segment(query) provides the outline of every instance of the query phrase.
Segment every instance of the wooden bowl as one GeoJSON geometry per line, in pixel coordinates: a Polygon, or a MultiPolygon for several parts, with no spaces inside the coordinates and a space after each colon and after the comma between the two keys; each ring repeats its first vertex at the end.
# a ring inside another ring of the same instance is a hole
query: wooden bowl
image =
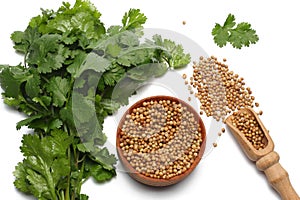
{"type": "Polygon", "coordinates": [[[123,166],[126,171],[133,179],[139,182],[150,186],[154,186],[158,187],[167,186],[175,184],[179,182],[188,176],[196,167],[200,161],[203,155],[205,149],[206,143],[206,134],[205,127],[201,118],[197,112],[187,103],[181,100],[174,97],[168,96],[153,96],[151,97],[145,98],[137,102],[128,109],[123,116],[119,123],[117,131],[116,146],[119,159],[123,166]],[[126,118],[126,115],[132,113],[133,109],[142,106],[143,102],[151,100],[155,101],[164,100],[169,100],[173,102],[180,103],[184,107],[186,107],[188,111],[194,115],[194,119],[197,121],[200,126],[201,130],[202,141],[200,146],[200,150],[197,156],[194,160],[189,169],[188,169],[183,173],[179,175],[166,179],[151,178],[151,177],[143,175],[143,174],[138,172],[128,161],[123,154],[123,152],[120,146],[120,136],[122,131],[122,127],[126,118]]]}

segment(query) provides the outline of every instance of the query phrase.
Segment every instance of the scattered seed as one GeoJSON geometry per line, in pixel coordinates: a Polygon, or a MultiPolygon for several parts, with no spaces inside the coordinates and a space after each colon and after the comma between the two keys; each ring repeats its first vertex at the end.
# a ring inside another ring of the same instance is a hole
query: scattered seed
{"type": "Polygon", "coordinates": [[[222,133],[225,133],[225,128],[223,128],[221,129],[222,133]]]}
{"type": "Polygon", "coordinates": [[[186,25],[186,21],[182,21],[182,24],[185,25],[186,25]]]}
{"type": "Polygon", "coordinates": [[[217,143],[213,143],[213,147],[217,147],[217,143]]]}
{"type": "Polygon", "coordinates": [[[259,107],[259,103],[257,101],[255,104],[256,107],[259,107]]]}

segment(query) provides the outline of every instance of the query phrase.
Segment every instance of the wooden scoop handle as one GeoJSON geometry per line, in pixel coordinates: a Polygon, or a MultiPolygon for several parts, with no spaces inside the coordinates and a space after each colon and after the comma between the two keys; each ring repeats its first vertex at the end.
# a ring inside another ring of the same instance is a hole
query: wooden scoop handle
{"type": "Polygon", "coordinates": [[[288,173],[287,172],[281,165],[279,162],[280,157],[279,156],[275,151],[273,151],[268,154],[262,157],[258,160],[257,159],[256,165],[259,170],[264,172],[269,182],[273,187],[280,195],[282,200],[300,200],[300,199],[290,182],[288,173]]]}

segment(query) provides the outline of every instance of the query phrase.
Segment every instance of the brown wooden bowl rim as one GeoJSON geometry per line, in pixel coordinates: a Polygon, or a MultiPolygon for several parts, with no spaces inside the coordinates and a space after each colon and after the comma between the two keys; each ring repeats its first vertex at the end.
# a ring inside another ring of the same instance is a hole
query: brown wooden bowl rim
{"type": "Polygon", "coordinates": [[[169,96],[160,95],[158,96],[152,96],[144,98],[138,101],[128,108],[121,119],[117,128],[116,145],[117,153],[122,164],[126,170],[128,170],[130,176],[134,179],[138,181],[147,185],[154,186],[165,186],[172,185],[182,180],[192,172],[196,167],[202,158],[205,149],[206,143],[206,132],[204,124],[200,116],[191,105],[184,101],[175,97],[169,96]],[[187,107],[188,111],[193,112],[194,118],[198,120],[198,124],[200,124],[201,130],[202,141],[200,150],[196,158],[189,169],[183,173],[169,179],[160,179],[148,177],[140,173],[134,169],[125,157],[124,157],[120,147],[120,134],[122,126],[126,118],[127,114],[132,112],[133,109],[139,106],[144,102],[151,100],[157,101],[162,100],[169,100],[174,101],[178,103],[180,102],[183,106],[187,107]]]}

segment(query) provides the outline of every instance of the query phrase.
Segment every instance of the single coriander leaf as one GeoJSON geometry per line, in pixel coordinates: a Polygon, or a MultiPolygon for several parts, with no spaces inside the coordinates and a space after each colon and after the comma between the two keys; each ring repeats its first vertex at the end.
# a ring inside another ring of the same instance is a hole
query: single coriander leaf
{"type": "MultiPolygon", "coordinates": [[[[26,179],[27,177],[27,180],[30,184],[29,189],[30,187],[30,192],[36,197],[39,199],[47,199],[56,198],[56,196],[54,192],[54,187],[53,185],[49,186],[47,182],[47,175],[45,179],[42,174],[37,173],[35,169],[34,170],[30,168],[26,170],[27,174],[26,179]],[[51,194],[52,192],[52,196],[51,194]]],[[[24,165],[31,164],[33,163],[39,165],[41,163],[34,163],[37,161],[31,161],[32,163],[29,163],[30,159],[34,158],[33,157],[29,157],[27,160],[23,161],[24,163],[24,165]]],[[[43,167],[48,167],[44,165],[43,167]]]]}
{"type": "Polygon", "coordinates": [[[82,64],[86,59],[87,55],[84,51],[79,51],[81,52],[76,53],[76,55],[74,59],[71,64],[67,67],[67,71],[75,78],[82,64]]]}
{"type": "Polygon", "coordinates": [[[11,36],[11,40],[15,43],[21,43],[24,39],[24,32],[20,31],[16,31],[12,33],[11,36]]]}
{"type": "Polygon", "coordinates": [[[86,142],[77,144],[76,146],[79,151],[83,153],[87,153],[88,151],[88,153],[94,150],[94,141],[90,142],[86,142]]]}
{"type": "Polygon", "coordinates": [[[84,72],[88,70],[93,70],[96,72],[102,73],[103,72],[109,68],[112,62],[107,59],[92,52],[88,54],[85,60],[80,67],[81,68],[77,71],[76,78],[81,76],[80,75],[84,72]]]}
{"type": "Polygon", "coordinates": [[[15,177],[15,179],[14,184],[16,188],[25,193],[30,193],[30,184],[28,180],[27,181],[27,177],[26,166],[21,162],[20,161],[16,167],[15,168],[15,172],[14,170],[13,174],[15,177]]]}
{"type": "Polygon", "coordinates": [[[88,196],[84,194],[80,194],[79,200],[88,200],[90,198],[88,196]]]}
{"type": "Polygon", "coordinates": [[[70,84],[69,80],[65,78],[57,77],[52,77],[49,82],[46,86],[46,90],[52,95],[53,105],[57,107],[62,107],[66,101],[67,99],[67,94],[71,91],[70,84]]]}
{"type": "Polygon", "coordinates": [[[92,117],[94,117],[95,111],[95,107],[94,102],[88,99],[88,98],[77,92],[73,92],[72,95],[72,104],[70,110],[74,118],[75,123],[78,124],[89,122],[92,117]]]}
{"type": "Polygon", "coordinates": [[[85,167],[85,172],[89,174],[98,182],[103,182],[109,180],[115,176],[116,174],[115,170],[109,170],[105,169],[98,163],[93,161],[89,159],[90,160],[87,160],[85,167]]]}
{"type": "Polygon", "coordinates": [[[251,29],[251,25],[248,23],[241,23],[237,25],[237,26],[233,31],[232,29],[231,34],[229,38],[229,42],[233,45],[232,46],[239,49],[243,47],[244,46],[248,47],[251,44],[255,44],[258,40],[259,39],[257,35],[255,30],[251,29]]]}
{"type": "Polygon", "coordinates": [[[122,28],[122,26],[114,25],[115,26],[110,26],[107,30],[107,34],[110,36],[116,35],[120,33],[122,28]]]}
{"type": "Polygon", "coordinates": [[[6,66],[8,67],[3,67],[0,73],[0,80],[1,88],[3,89],[4,93],[5,96],[8,97],[18,98],[20,93],[20,85],[28,79],[28,71],[22,66],[6,66]]]}
{"type": "Polygon", "coordinates": [[[118,56],[122,49],[118,46],[120,45],[114,44],[108,44],[106,48],[105,53],[111,56],[111,57],[115,57],[114,58],[118,56]]]}
{"type": "Polygon", "coordinates": [[[39,97],[35,97],[31,100],[34,100],[32,101],[39,104],[46,110],[48,110],[48,105],[49,107],[52,100],[52,98],[48,96],[41,96],[39,97]]]}
{"type": "Polygon", "coordinates": [[[40,77],[37,72],[36,70],[30,69],[31,73],[28,77],[25,87],[26,94],[30,97],[33,98],[38,96],[41,91],[40,84],[41,84],[40,77]]]}
{"type": "Polygon", "coordinates": [[[118,102],[114,101],[111,99],[101,99],[103,100],[99,101],[99,105],[103,108],[103,110],[109,114],[110,115],[114,114],[120,107],[120,104],[118,102]]]}
{"type": "Polygon", "coordinates": [[[129,11],[124,14],[122,21],[123,29],[126,30],[130,30],[135,29],[142,28],[142,25],[146,23],[147,18],[144,14],[140,12],[140,9],[130,9],[129,11]]]}
{"type": "Polygon", "coordinates": [[[88,121],[84,123],[80,123],[78,122],[76,123],[77,127],[77,131],[78,135],[80,138],[82,143],[84,144],[88,144],[89,145],[85,147],[89,150],[88,151],[93,153],[95,150],[96,148],[97,147],[92,145],[98,145],[102,146],[106,142],[107,138],[105,134],[103,132],[103,127],[104,117],[106,116],[100,115],[97,117],[95,116],[93,117],[88,121]]]}
{"type": "Polygon", "coordinates": [[[108,149],[105,147],[103,148],[97,148],[97,150],[95,150],[90,158],[96,162],[97,162],[102,165],[104,169],[109,170],[114,170],[114,165],[116,164],[117,160],[115,156],[115,155],[109,153],[108,149]]]}
{"type": "Polygon", "coordinates": [[[130,47],[138,46],[140,43],[138,35],[133,32],[129,31],[126,31],[121,34],[120,35],[120,41],[119,41],[121,45],[127,47],[127,48],[130,47]]]}
{"type": "Polygon", "coordinates": [[[114,67],[106,71],[103,75],[103,79],[105,84],[110,86],[114,86],[124,75],[125,73],[125,69],[122,67],[118,65],[114,65],[116,66],[112,66],[114,67]]]}
{"type": "Polygon", "coordinates": [[[44,115],[38,114],[40,115],[35,115],[27,118],[18,122],[16,126],[17,131],[18,130],[22,128],[21,127],[30,125],[30,123],[37,119],[43,118],[41,117],[44,115]]]}
{"type": "Polygon", "coordinates": [[[34,41],[40,37],[40,34],[39,34],[37,29],[32,27],[28,26],[24,32],[20,31],[16,31],[11,34],[11,39],[14,43],[14,49],[18,52],[24,54],[25,54],[28,52],[31,45],[34,41]]]}
{"type": "Polygon", "coordinates": [[[229,34],[228,30],[227,30],[223,28],[222,28],[220,24],[216,24],[212,31],[212,35],[214,36],[213,38],[215,43],[220,47],[226,46],[227,42],[229,39],[229,34]]]}
{"type": "Polygon", "coordinates": [[[236,24],[235,21],[235,16],[233,14],[229,14],[226,19],[223,26],[224,28],[229,29],[233,28],[236,24]]]}
{"type": "Polygon", "coordinates": [[[56,119],[52,120],[49,124],[49,130],[53,130],[61,128],[61,127],[63,124],[63,122],[59,119],[56,119]]]}
{"type": "Polygon", "coordinates": [[[73,113],[72,108],[72,100],[68,102],[67,103],[61,110],[60,108],[59,115],[60,119],[67,125],[71,128],[75,126],[74,123],[73,113]]]}

